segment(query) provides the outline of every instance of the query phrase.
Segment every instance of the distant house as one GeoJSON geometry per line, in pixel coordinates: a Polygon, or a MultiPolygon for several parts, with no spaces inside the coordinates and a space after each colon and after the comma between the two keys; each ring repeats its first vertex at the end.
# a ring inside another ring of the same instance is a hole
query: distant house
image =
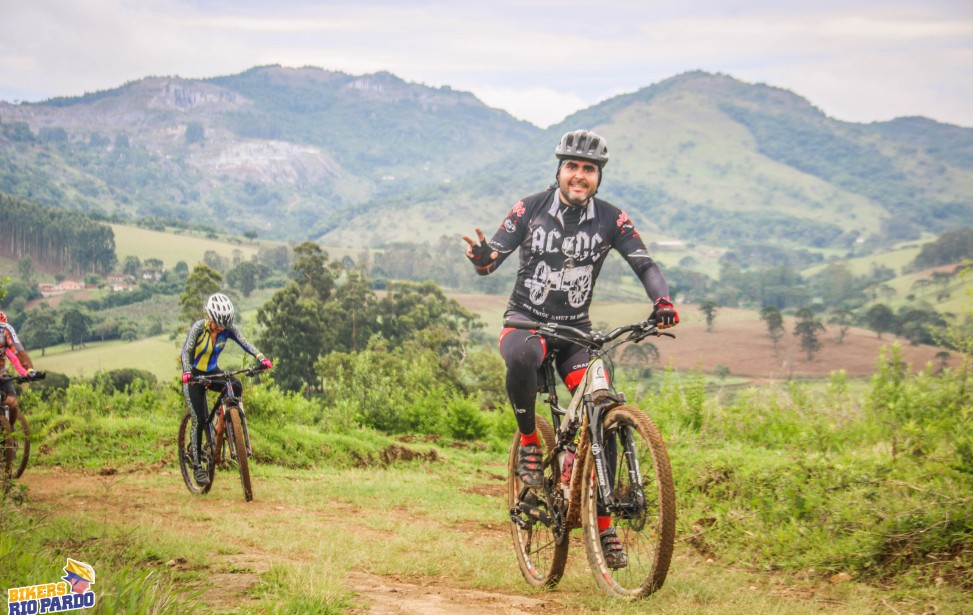
{"type": "Polygon", "coordinates": [[[107,274],[106,279],[107,283],[111,285],[131,285],[134,281],[134,277],[130,275],[123,273],[112,273],[108,275],[107,274]]]}
{"type": "Polygon", "coordinates": [[[54,296],[64,294],[64,293],[84,289],[86,285],[73,280],[66,280],[59,283],[52,284],[48,283],[39,284],[38,286],[39,290],[44,297],[54,296]]]}

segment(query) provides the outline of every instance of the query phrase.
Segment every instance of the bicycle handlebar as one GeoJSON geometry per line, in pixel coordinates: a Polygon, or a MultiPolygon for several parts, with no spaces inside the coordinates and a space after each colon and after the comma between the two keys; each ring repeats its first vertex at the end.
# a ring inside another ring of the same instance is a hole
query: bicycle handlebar
{"type": "Polygon", "coordinates": [[[19,383],[23,383],[46,379],[46,372],[35,371],[33,374],[23,375],[0,375],[0,382],[15,381],[19,383]]]}
{"type": "Polygon", "coordinates": [[[629,340],[637,342],[650,335],[676,337],[671,333],[659,331],[656,320],[650,318],[644,321],[618,327],[606,333],[599,331],[586,332],[571,326],[552,322],[543,323],[535,321],[528,321],[513,319],[504,319],[504,327],[536,331],[538,335],[558,338],[579,343],[592,349],[600,349],[610,342],[627,333],[632,333],[629,340]]]}
{"type": "Polygon", "coordinates": [[[267,370],[263,365],[252,365],[247,367],[232,371],[222,370],[213,373],[196,375],[189,378],[188,383],[210,384],[211,383],[223,383],[228,379],[233,376],[246,373],[249,376],[254,376],[267,370]]]}

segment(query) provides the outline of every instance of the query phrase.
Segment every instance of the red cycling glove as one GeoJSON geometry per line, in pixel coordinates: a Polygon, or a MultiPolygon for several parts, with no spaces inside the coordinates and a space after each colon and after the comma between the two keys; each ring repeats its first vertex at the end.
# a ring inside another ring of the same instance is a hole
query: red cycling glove
{"type": "Polygon", "coordinates": [[[658,328],[663,329],[674,326],[679,323],[679,316],[677,311],[667,297],[663,297],[656,300],[654,305],[654,309],[651,317],[656,320],[658,328]]]}

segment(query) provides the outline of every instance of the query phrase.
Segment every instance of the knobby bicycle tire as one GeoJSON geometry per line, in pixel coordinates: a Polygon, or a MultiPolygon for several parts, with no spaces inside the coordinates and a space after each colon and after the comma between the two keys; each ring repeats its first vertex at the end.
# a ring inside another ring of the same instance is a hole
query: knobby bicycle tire
{"type": "Polygon", "coordinates": [[[13,452],[12,441],[12,429],[8,419],[0,413],[0,431],[2,431],[2,438],[0,456],[0,491],[5,493],[9,490],[12,480],[13,452]]]}
{"type": "Polygon", "coordinates": [[[207,425],[202,425],[203,433],[203,449],[200,453],[201,461],[206,468],[210,479],[208,484],[202,485],[196,482],[193,471],[193,462],[190,450],[191,426],[192,417],[188,411],[182,419],[178,433],[177,445],[178,449],[178,455],[182,476],[189,491],[194,494],[204,494],[209,492],[215,480],[215,464],[213,458],[210,433],[207,425]]]}
{"type": "MultiPolygon", "coordinates": [[[[566,530],[559,540],[555,531],[538,520],[528,518],[529,528],[524,528],[511,518],[511,533],[519,567],[528,584],[537,588],[550,588],[556,586],[563,574],[567,560],[569,543],[566,530]]],[[[523,484],[517,473],[517,465],[521,434],[518,430],[514,435],[508,459],[508,509],[513,509],[519,505],[520,494],[523,490],[523,484]]],[[[553,448],[556,440],[553,428],[543,417],[537,416],[534,421],[546,456],[553,448]]],[[[550,505],[540,489],[533,489],[528,492],[531,503],[541,509],[550,512],[550,505]]],[[[558,463],[545,469],[545,480],[554,479],[557,490],[558,463]]]]}
{"type": "Polygon", "coordinates": [[[657,591],[665,582],[673,552],[676,513],[674,487],[670,463],[663,439],[656,425],[643,411],[630,406],[618,406],[605,413],[603,422],[606,446],[613,437],[618,444],[616,460],[609,473],[616,502],[632,505],[628,512],[616,511],[610,515],[628,558],[628,566],[615,570],[608,567],[602,551],[598,527],[598,501],[600,493],[597,487],[594,458],[590,451],[586,455],[584,469],[584,490],[582,494],[582,527],[587,556],[594,576],[600,588],[608,595],[633,599],[643,598],[657,591]],[[630,434],[641,480],[641,490],[644,495],[644,505],[637,504],[639,491],[630,480],[628,457],[624,454],[623,443],[624,433],[630,434]]]}
{"type": "Polygon", "coordinates": [[[16,479],[22,476],[28,464],[30,449],[30,432],[28,423],[22,411],[17,414],[16,423],[11,425],[13,455],[12,462],[12,477],[16,479]]]}
{"type": "Polygon", "coordinates": [[[227,406],[227,412],[228,420],[232,430],[237,463],[244,495],[246,501],[252,501],[253,496],[246,443],[241,417],[240,410],[237,406],[227,406]]]}

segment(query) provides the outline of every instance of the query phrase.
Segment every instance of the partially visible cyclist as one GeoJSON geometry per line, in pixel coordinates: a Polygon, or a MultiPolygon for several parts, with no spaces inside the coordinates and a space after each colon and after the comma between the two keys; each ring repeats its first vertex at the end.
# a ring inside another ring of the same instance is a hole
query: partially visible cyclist
{"type": "MultiPolygon", "coordinates": [[[[588,332],[593,328],[588,314],[595,282],[610,249],[618,250],[639,278],[653,306],[652,315],[663,329],[679,323],[679,316],[669,298],[668,284],[628,216],[614,205],[595,197],[610,155],[604,138],[586,129],[565,133],[555,149],[558,165],[554,182],[545,191],[526,197],[514,205],[488,243],[480,228],[475,228],[477,239],[465,236],[466,254],[480,275],[489,275],[517,249],[520,258],[516,281],[504,318],[563,323],[588,332]]],[[[500,352],[506,364],[506,387],[522,437],[518,461],[518,474],[526,486],[543,486],[542,452],[535,426],[535,402],[538,390],[538,370],[546,353],[557,350],[557,370],[571,392],[578,386],[590,359],[588,349],[578,344],[540,338],[532,331],[506,328],[500,333],[500,352]]],[[[627,558],[607,511],[599,511],[599,528],[608,566],[615,569],[627,566],[627,558]]]]}
{"type": "MultiPolygon", "coordinates": [[[[233,340],[246,352],[254,357],[268,370],[272,368],[272,362],[244,337],[241,331],[234,323],[234,308],[230,299],[220,292],[209,296],[205,305],[205,317],[197,321],[191,326],[184,343],[181,355],[183,391],[187,406],[192,412],[191,446],[195,479],[198,484],[204,485],[210,482],[209,476],[200,459],[204,429],[208,415],[206,392],[211,385],[190,382],[192,377],[219,371],[218,359],[228,340],[233,340]]],[[[230,377],[234,396],[242,395],[243,385],[236,377],[230,377]]]]}
{"type": "MultiPolygon", "coordinates": [[[[31,358],[20,341],[12,325],[7,322],[6,314],[0,311],[0,347],[2,347],[4,360],[0,366],[0,375],[7,375],[6,359],[9,358],[11,363],[19,375],[34,375],[34,368],[31,358]]],[[[17,417],[19,409],[16,390],[13,381],[5,381],[0,384],[0,402],[8,407],[10,411],[9,419],[12,425],[17,417]]]]}

